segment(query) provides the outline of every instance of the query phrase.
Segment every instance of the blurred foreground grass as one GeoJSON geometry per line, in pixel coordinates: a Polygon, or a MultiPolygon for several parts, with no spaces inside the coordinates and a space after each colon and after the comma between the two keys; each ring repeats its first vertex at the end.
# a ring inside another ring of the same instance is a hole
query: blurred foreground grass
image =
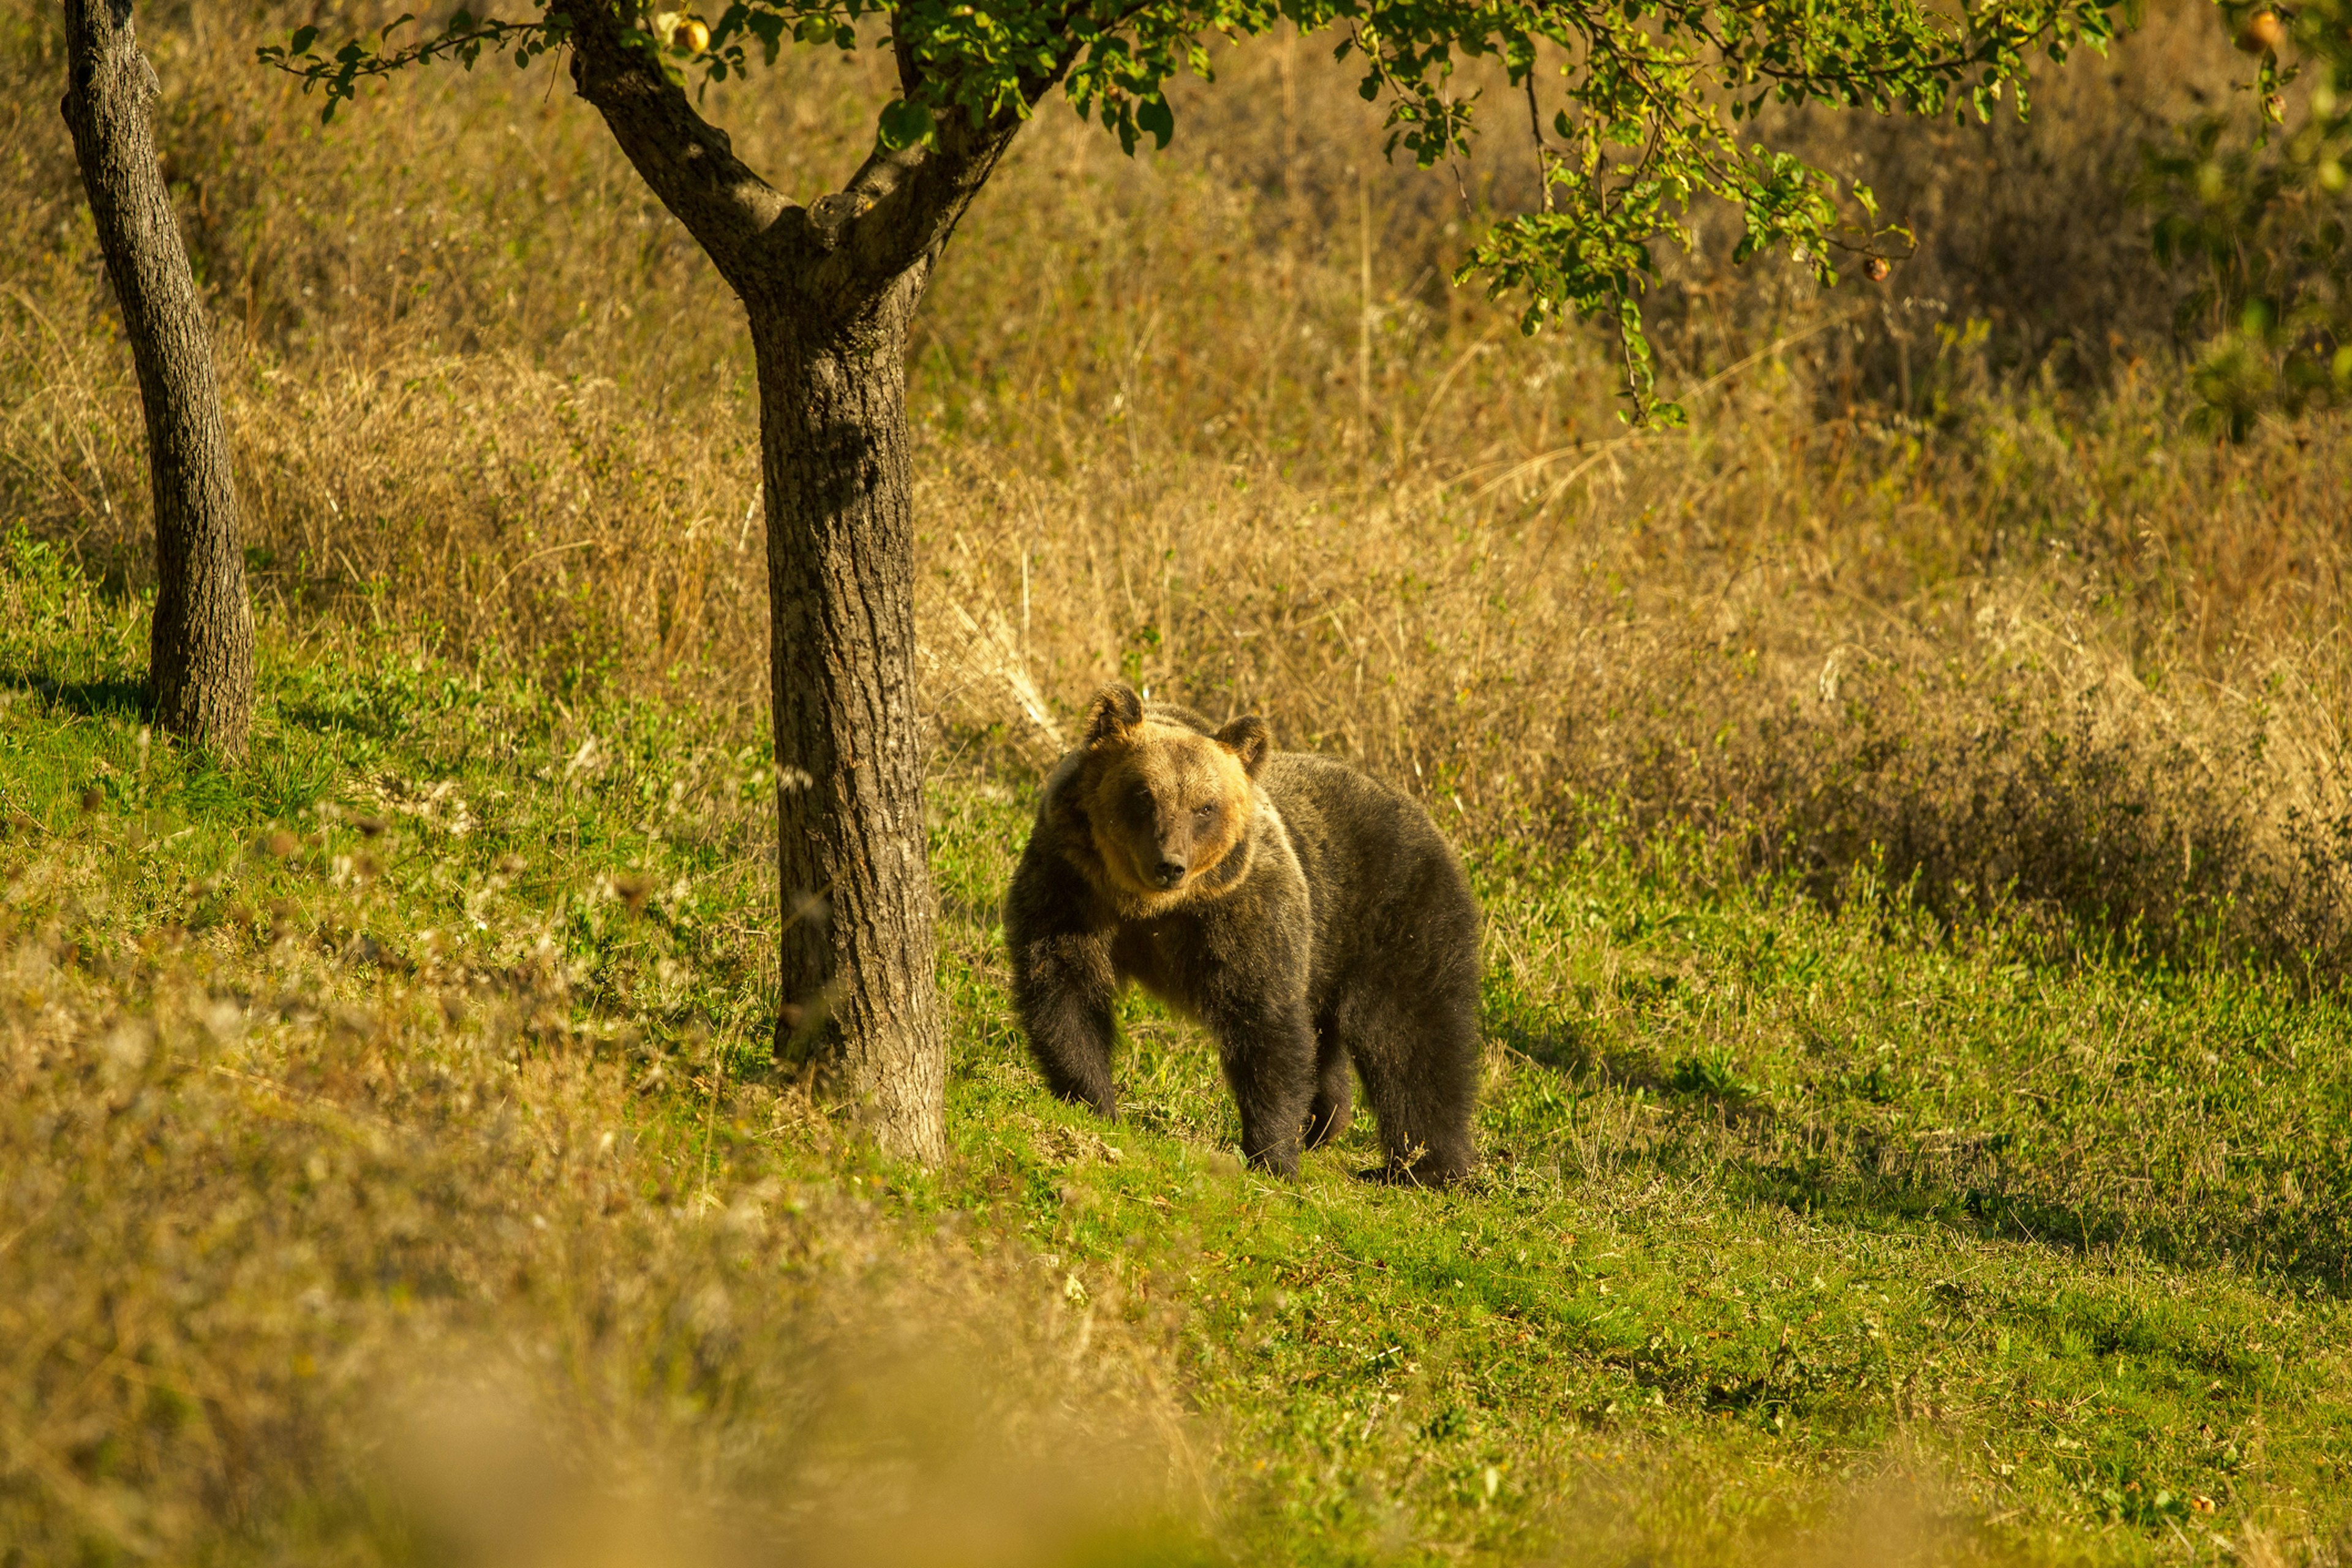
{"type": "Polygon", "coordinates": [[[2352,1021],[2341,1000],[2259,971],[2103,955],[1931,921],[1864,868],[1832,904],[1741,871],[1699,838],[1613,827],[1601,802],[1580,845],[1534,852],[1469,846],[1491,921],[1483,1179],[1442,1195],[1364,1187],[1367,1127],[1287,1186],[1243,1171],[1210,1051],[1153,1006],[1129,1007],[1116,1127],[1054,1104],[1026,1066],[1006,1008],[993,911],[1027,821],[1027,778],[943,781],[934,796],[947,979],[957,1009],[947,1169],[887,1168],[763,1062],[771,916],[767,752],[688,710],[616,699],[585,705],[443,665],[376,631],[269,626],[255,753],[224,773],[145,735],[135,714],[143,612],[19,540],[0,584],[0,1562],[2125,1562],[2352,1560],[2352,1380],[2346,1335],[2352,1021]]]}

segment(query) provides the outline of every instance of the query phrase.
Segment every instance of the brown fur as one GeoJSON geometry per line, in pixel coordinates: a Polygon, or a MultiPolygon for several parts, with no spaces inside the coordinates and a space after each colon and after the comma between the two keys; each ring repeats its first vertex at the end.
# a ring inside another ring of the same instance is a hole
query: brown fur
{"type": "Polygon", "coordinates": [[[1037,1059],[1056,1092],[1112,1116],[1111,1000],[1130,979],[1211,1029],[1243,1116],[1244,1152],[1268,1169],[1295,1172],[1298,1152],[1336,1135],[1352,1102],[1351,1062],[1378,1113],[1389,1174],[1445,1182],[1468,1171],[1476,1049],[1477,914],[1457,862],[1419,805],[1336,762],[1273,752],[1265,722],[1252,715],[1218,728],[1186,709],[1144,704],[1130,689],[1110,687],[1095,700],[1084,744],[1055,766],[1005,907],[1016,1003],[1037,1059]]]}
{"type": "Polygon", "coordinates": [[[1148,720],[1090,746],[1076,789],[1106,881],[1138,915],[1174,909],[1196,894],[1201,870],[1221,864],[1247,833],[1253,804],[1252,783],[1234,749],[1190,727],[1148,720]],[[1169,808],[1148,834],[1126,830],[1128,798],[1139,795],[1169,808]],[[1172,888],[1154,879],[1144,861],[1156,855],[1153,865],[1180,864],[1186,869],[1172,888]]]}

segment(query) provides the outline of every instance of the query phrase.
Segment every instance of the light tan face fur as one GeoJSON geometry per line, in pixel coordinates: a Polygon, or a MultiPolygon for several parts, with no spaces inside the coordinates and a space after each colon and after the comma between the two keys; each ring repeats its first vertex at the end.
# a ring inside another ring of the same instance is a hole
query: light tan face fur
{"type": "Polygon", "coordinates": [[[1147,721],[1095,743],[1085,806],[1095,844],[1114,880],[1128,891],[1157,900],[1179,899],[1201,876],[1219,865],[1248,832],[1253,785],[1238,756],[1221,742],[1182,727],[1147,721]]]}

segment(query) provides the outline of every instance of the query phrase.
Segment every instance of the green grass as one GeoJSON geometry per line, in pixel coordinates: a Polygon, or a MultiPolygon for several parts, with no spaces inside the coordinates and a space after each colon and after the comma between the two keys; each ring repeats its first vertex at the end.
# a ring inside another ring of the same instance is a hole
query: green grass
{"type": "MultiPolygon", "coordinates": [[[[0,576],[0,864],[12,939],[43,931],[88,984],[131,997],[163,963],[192,963],[240,1005],[333,1008],[428,977],[453,1004],[508,1019],[515,1057],[584,1055],[623,1076],[643,1193],[689,1215],[777,1184],[858,1205],[875,1245],[915,1254],[942,1237],[1046,1282],[1032,1310],[1058,1315],[1072,1355],[1135,1357],[1174,1397],[1206,1487],[1170,1552],[1244,1563],[1890,1561],[2344,1561],[2352,1545],[2352,1326],[2342,1304],[2352,1247],[2352,1011],[2271,973],[2142,966],[2123,954],[2053,967],[2010,923],[1942,931],[1892,889],[1858,878],[1833,909],[1740,877],[1700,843],[1602,834],[1554,859],[1471,847],[1490,922],[1482,1176],[1455,1193],[1391,1191],[1352,1178],[1374,1153],[1366,1120],[1285,1184],[1237,1163],[1234,1117],[1204,1041],[1143,1000],[1125,1007],[1120,1122],[1105,1126],[1045,1095],[1010,1016],[993,912],[1027,825],[1029,780],[940,781],[933,813],[953,1036],[950,1163],[935,1173],[894,1167],[788,1104],[763,1065],[772,994],[768,755],[719,722],[652,704],[576,700],[448,668],[380,634],[268,631],[253,755],[226,771],[146,735],[136,716],[142,611],[93,592],[51,552],[18,542],[0,576]]],[[[69,1487],[0,1468],[0,1490],[69,1487]]],[[[367,1535],[366,1510],[318,1530],[367,1535]]]]}
{"type": "Polygon", "coordinates": [[[687,1033],[741,1035],[773,1008],[759,982],[757,853],[770,784],[769,752],[683,712],[616,703],[581,711],[526,683],[495,684],[457,673],[386,638],[303,645],[272,638],[249,754],[233,772],[153,737],[137,714],[146,626],[139,608],[94,596],[51,552],[17,541],[7,608],[20,612],[0,640],[0,817],[10,825],[12,872],[45,867],[45,849],[83,844],[110,897],[75,906],[71,939],[98,954],[220,929],[232,951],[275,930],[372,964],[412,971],[427,957],[477,981],[530,967],[572,1005],[562,1024],[626,1021],[649,1034],[652,1054],[687,1033]]]}
{"type": "Polygon", "coordinates": [[[1349,1179],[1374,1153],[1362,1121],[1294,1188],[1232,1169],[1235,1129],[1206,1047],[1145,1003],[1129,1007],[1119,1127],[1040,1102],[1003,1002],[1003,966],[983,914],[1024,826],[1012,807],[968,807],[944,839],[961,1044],[950,1114],[961,1163],[922,1201],[966,1205],[1090,1279],[1186,1305],[1181,1357],[1194,1398],[1220,1417],[1246,1538],[1268,1556],[1364,1561],[1383,1540],[1464,1544],[1503,1556],[1630,1540],[1731,1560],[1879,1493],[1948,1551],[2122,1561],[2194,1554],[2208,1531],[2273,1530],[2326,1540],[2352,1519],[2352,1382],[2343,1343],[2352,1016],[2257,975],[2032,969],[1992,929],[1949,941],[1866,885],[1832,914],[1786,891],[1726,879],[1695,846],[1598,843],[1556,865],[1491,850],[1473,861],[1491,922],[1484,1179],[1465,1194],[1389,1193],[1349,1179]]]}

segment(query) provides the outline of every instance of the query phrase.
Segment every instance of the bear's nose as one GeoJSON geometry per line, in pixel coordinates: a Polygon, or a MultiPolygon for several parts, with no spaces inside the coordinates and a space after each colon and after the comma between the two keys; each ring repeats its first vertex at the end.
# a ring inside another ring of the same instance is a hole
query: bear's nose
{"type": "Polygon", "coordinates": [[[1172,887],[1183,878],[1187,865],[1181,860],[1163,858],[1154,869],[1154,879],[1162,888],[1172,887]]]}

